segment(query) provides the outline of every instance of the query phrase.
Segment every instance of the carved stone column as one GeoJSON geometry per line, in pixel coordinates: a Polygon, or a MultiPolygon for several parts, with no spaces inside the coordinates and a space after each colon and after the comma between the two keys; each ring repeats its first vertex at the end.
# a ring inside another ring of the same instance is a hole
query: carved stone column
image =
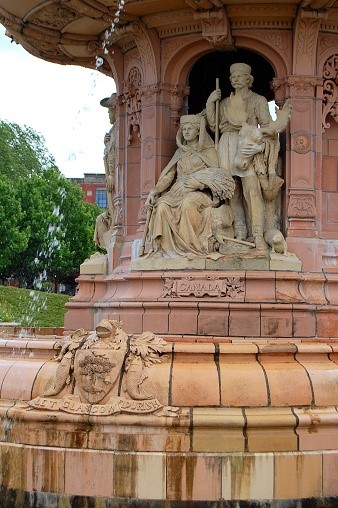
{"type": "Polygon", "coordinates": [[[321,167],[321,138],[318,134],[317,110],[320,105],[318,97],[321,93],[322,81],[316,77],[290,76],[288,81],[294,114],[291,119],[290,128],[291,138],[290,157],[292,171],[290,175],[287,213],[288,219],[288,236],[317,237],[317,229],[316,220],[320,220],[320,209],[317,205],[316,186],[316,177],[321,167]]]}
{"type": "Polygon", "coordinates": [[[321,151],[321,139],[318,135],[318,108],[320,108],[320,101],[322,82],[319,78],[299,75],[294,75],[281,80],[275,79],[273,83],[277,104],[283,103],[287,97],[291,98],[293,112],[290,123],[290,136],[291,142],[286,149],[287,168],[285,177],[287,192],[286,198],[287,228],[287,236],[313,238],[318,236],[316,221],[320,219],[316,203],[317,199],[316,192],[316,175],[320,171],[321,163],[320,157],[321,151]]]}
{"type": "Polygon", "coordinates": [[[282,102],[285,98],[290,97],[293,111],[290,123],[290,144],[286,150],[287,169],[285,177],[287,193],[285,206],[286,216],[286,226],[289,248],[301,258],[305,270],[315,270],[320,269],[320,256],[312,243],[318,236],[321,218],[321,192],[318,184],[322,166],[322,138],[321,134],[322,104],[322,90],[323,82],[317,71],[316,63],[318,34],[322,20],[327,13],[305,9],[300,9],[295,23],[293,53],[292,75],[279,80],[275,80],[273,84],[276,92],[276,103],[282,102]]]}

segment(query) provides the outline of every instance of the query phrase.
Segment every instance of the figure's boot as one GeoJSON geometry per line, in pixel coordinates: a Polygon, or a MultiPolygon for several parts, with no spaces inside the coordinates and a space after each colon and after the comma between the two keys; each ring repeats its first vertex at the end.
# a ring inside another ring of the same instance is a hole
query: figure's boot
{"type": "Polygon", "coordinates": [[[265,252],[268,250],[268,246],[264,239],[262,235],[257,235],[254,237],[254,241],[256,248],[256,250],[261,252],[265,252]]]}

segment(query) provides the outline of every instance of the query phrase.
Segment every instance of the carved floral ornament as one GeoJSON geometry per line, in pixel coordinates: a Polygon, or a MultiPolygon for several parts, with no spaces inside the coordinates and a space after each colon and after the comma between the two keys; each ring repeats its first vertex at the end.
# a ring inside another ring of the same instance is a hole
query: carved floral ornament
{"type": "Polygon", "coordinates": [[[330,127],[330,123],[326,120],[329,115],[338,123],[338,54],[334,54],[329,58],[325,61],[323,72],[323,120],[322,122],[324,130],[330,127]]]}
{"type": "Polygon", "coordinates": [[[104,416],[115,415],[120,413],[135,414],[155,414],[159,416],[177,416],[178,408],[164,407],[155,396],[146,392],[142,384],[147,378],[148,369],[154,364],[163,362],[168,359],[164,354],[167,344],[163,339],[150,332],[144,332],[139,336],[127,335],[122,329],[119,321],[103,319],[92,333],[80,328],[72,334],[63,339],[55,346],[60,349],[54,360],[58,365],[54,375],[47,382],[42,395],[35,398],[28,403],[31,408],[52,411],[59,411],[81,415],[104,416]]]}
{"type": "Polygon", "coordinates": [[[128,138],[129,144],[131,141],[133,131],[139,137],[141,136],[140,132],[141,126],[142,95],[141,94],[140,88],[142,84],[142,79],[140,70],[135,66],[130,69],[127,80],[124,84],[124,89],[122,97],[122,102],[126,104],[128,119],[128,130],[129,134],[128,138]]]}
{"type": "Polygon", "coordinates": [[[316,213],[315,198],[313,194],[308,194],[300,192],[301,193],[295,193],[290,195],[290,199],[288,209],[288,216],[301,219],[312,219],[316,217],[316,213]]]}

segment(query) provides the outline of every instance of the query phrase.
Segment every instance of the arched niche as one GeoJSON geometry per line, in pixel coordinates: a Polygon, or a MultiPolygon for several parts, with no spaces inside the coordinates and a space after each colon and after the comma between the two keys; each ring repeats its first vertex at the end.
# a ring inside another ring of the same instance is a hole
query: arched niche
{"type": "Polygon", "coordinates": [[[220,81],[220,87],[222,91],[222,97],[227,97],[232,90],[229,78],[231,64],[238,62],[244,62],[251,66],[254,79],[252,90],[257,93],[266,97],[268,101],[274,100],[274,94],[270,87],[270,83],[275,76],[274,70],[271,64],[264,58],[258,54],[248,50],[239,48],[235,51],[215,51],[207,54],[198,59],[192,67],[189,74],[189,81],[190,93],[188,99],[188,109],[189,113],[194,114],[202,111],[205,106],[208,96],[215,88],[216,78],[218,77],[220,81]]]}
{"type": "MultiPolygon", "coordinates": [[[[201,112],[205,107],[209,95],[216,87],[216,78],[219,78],[220,87],[222,91],[222,98],[228,97],[233,90],[230,81],[230,66],[234,63],[242,62],[251,65],[253,80],[252,91],[265,97],[268,102],[274,101],[274,92],[271,88],[271,82],[276,75],[275,70],[270,62],[260,54],[243,48],[238,48],[237,50],[231,51],[215,51],[202,55],[191,67],[188,77],[188,81],[190,92],[187,101],[187,110],[189,114],[196,114],[201,112]]],[[[285,234],[285,200],[286,188],[285,184],[276,200],[276,207],[275,211],[278,228],[285,234]]],[[[277,169],[277,173],[283,178],[285,178],[285,165],[286,167],[285,154],[286,140],[285,133],[281,133],[280,138],[280,144],[279,163],[277,169]]],[[[273,112],[273,103],[270,111],[273,112]]]]}

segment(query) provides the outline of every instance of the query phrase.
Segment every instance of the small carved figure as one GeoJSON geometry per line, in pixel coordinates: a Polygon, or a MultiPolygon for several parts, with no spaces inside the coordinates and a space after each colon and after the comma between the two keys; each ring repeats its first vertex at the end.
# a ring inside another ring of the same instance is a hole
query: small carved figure
{"type": "Polygon", "coordinates": [[[176,139],[178,148],[173,157],[162,173],[154,189],[150,192],[145,205],[147,209],[152,211],[149,227],[149,234],[152,243],[150,252],[146,256],[165,257],[173,258],[179,256],[203,256],[213,251],[213,209],[219,206],[232,196],[234,185],[233,179],[228,171],[218,167],[218,159],[214,144],[206,129],[204,116],[198,115],[183,115],[180,120],[180,126],[176,139]]]}
{"type": "Polygon", "coordinates": [[[112,126],[108,133],[105,134],[104,141],[105,146],[104,153],[104,163],[106,179],[106,185],[108,204],[107,210],[98,216],[96,222],[94,234],[94,241],[97,246],[103,250],[107,250],[110,242],[111,230],[114,225],[114,204],[115,182],[116,148],[116,93],[113,93],[110,97],[102,99],[100,103],[102,106],[108,108],[109,119],[112,126]]]}
{"type": "Polygon", "coordinates": [[[229,97],[221,101],[219,107],[219,118],[216,126],[216,103],[221,99],[221,90],[217,89],[212,92],[208,99],[206,107],[206,117],[211,130],[220,130],[221,136],[218,147],[219,165],[231,173],[235,179],[236,185],[235,191],[230,201],[234,214],[234,223],[235,237],[240,240],[244,240],[248,237],[253,237],[257,250],[265,251],[268,247],[264,240],[265,224],[265,197],[261,185],[260,178],[268,180],[270,189],[276,187],[278,193],[281,178],[276,178],[276,170],[279,148],[278,133],[285,129],[290,116],[291,109],[288,102],[276,122],[272,121],[270,114],[267,100],[262,96],[250,91],[253,81],[250,66],[244,63],[237,63],[230,66],[230,80],[234,90],[229,97]]]}
{"type": "Polygon", "coordinates": [[[103,250],[106,250],[109,244],[110,236],[110,232],[112,224],[112,218],[109,209],[107,209],[99,215],[96,219],[94,234],[93,238],[96,246],[103,250]]]}

